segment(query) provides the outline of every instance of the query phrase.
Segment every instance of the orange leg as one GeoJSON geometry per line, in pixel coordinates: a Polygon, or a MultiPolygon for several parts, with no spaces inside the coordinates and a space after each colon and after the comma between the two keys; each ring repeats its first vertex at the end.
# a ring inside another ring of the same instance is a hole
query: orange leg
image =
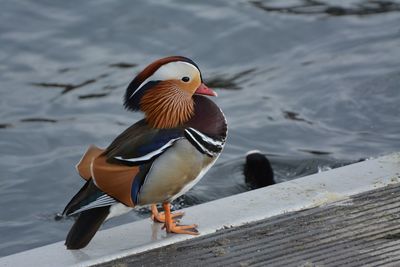
{"type": "MultiPolygon", "coordinates": [[[[152,204],[151,207],[151,211],[152,213],[151,218],[154,222],[158,222],[165,223],[165,213],[163,212],[158,212],[157,206],[154,204],[152,204]]],[[[173,212],[175,213],[171,213],[171,216],[174,221],[177,222],[180,220],[176,220],[180,218],[184,215],[184,212],[173,212]]]]}
{"type": "Polygon", "coordinates": [[[170,210],[170,206],[169,202],[165,202],[164,201],[163,206],[165,213],[165,226],[167,233],[189,234],[194,235],[198,235],[199,233],[196,228],[198,225],[195,224],[191,225],[177,225],[175,221],[173,221],[172,215],[170,210]]]}

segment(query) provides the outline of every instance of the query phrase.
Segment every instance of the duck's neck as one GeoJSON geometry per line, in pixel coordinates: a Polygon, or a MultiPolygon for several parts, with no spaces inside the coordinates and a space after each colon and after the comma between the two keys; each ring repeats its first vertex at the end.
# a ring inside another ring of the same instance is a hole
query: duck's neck
{"type": "Polygon", "coordinates": [[[194,115],[194,102],[191,95],[171,84],[165,83],[160,83],[157,87],[147,92],[142,98],[140,104],[141,109],[145,114],[145,118],[149,125],[155,128],[172,128],[180,126],[189,120],[194,115]]]}

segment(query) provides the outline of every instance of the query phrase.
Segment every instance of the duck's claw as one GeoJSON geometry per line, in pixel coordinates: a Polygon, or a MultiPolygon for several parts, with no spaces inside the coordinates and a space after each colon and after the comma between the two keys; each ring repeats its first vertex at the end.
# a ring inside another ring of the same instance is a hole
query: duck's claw
{"type": "Polygon", "coordinates": [[[174,223],[168,227],[170,228],[168,230],[166,223],[162,228],[162,229],[166,229],[167,232],[170,233],[184,234],[199,235],[199,233],[197,229],[195,229],[199,226],[197,224],[187,225],[178,225],[175,223],[174,223]]]}
{"type": "Polygon", "coordinates": [[[165,228],[167,233],[188,234],[194,235],[198,235],[199,233],[197,229],[195,229],[199,226],[195,224],[191,225],[179,225],[172,219],[172,215],[170,211],[170,203],[166,202],[162,204],[165,212],[164,214],[165,216],[165,223],[163,227],[163,229],[165,228]]]}
{"type": "MultiPolygon", "coordinates": [[[[152,203],[151,208],[151,213],[152,211],[151,219],[155,222],[165,223],[165,213],[163,212],[159,212],[156,205],[152,203]]],[[[178,212],[171,213],[171,217],[174,223],[175,222],[179,222],[179,219],[183,217],[184,213],[185,212],[181,212],[177,211],[178,212]]]]}

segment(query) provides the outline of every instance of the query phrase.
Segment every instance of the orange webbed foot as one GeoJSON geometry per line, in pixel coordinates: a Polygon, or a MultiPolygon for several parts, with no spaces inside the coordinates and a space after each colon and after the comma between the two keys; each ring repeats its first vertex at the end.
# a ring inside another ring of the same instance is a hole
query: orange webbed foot
{"type": "Polygon", "coordinates": [[[199,226],[197,224],[187,225],[177,225],[177,224],[173,222],[168,228],[166,224],[161,228],[163,229],[167,229],[165,230],[169,233],[184,234],[199,235],[199,233],[197,229],[195,229],[199,226]]]}
{"type": "MultiPolygon", "coordinates": [[[[165,223],[165,212],[159,212],[156,205],[152,203],[151,208],[151,213],[152,211],[151,219],[155,222],[165,223]]],[[[171,217],[174,222],[179,222],[179,219],[183,217],[184,213],[185,212],[173,212],[175,213],[171,213],[171,217]]]]}
{"type": "Polygon", "coordinates": [[[163,229],[165,228],[167,233],[188,234],[194,235],[198,235],[199,233],[197,229],[195,229],[199,226],[195,224],[189,225],[179,225],[173,220],[172,215],[170,211],[170,204],[167,202],[162,204],[165,212],[165,223],[163,227],[163,229]]]}

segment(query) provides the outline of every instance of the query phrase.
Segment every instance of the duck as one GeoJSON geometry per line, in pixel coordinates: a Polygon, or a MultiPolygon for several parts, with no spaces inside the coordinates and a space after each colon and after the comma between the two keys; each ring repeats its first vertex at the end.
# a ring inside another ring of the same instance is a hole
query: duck
{"type": "Polygon", "coordinates": [[[274,173],[270,162],[265,155],[258,150],[251,150],[246,153],[246,157],[244,166],[243,171],[245,178],[245,183],[251,190],[260,188],[272,185],[276,183],[274,179],[274,173]]]}
{"type": "Polygon", "coordinates": [[[213,165],[223,150],[227,136],[227,122],[222,110],[209,98],[217,96],[216,92],[205,85],[198,65],[189,58],[181,56],[171,56],[156,60],[145,68],[129,83],[124,96],[124,107],[129,111],[143,113],[143,118],[129,127],[114,139],[109,146],[104,149],[91,145],[76,166],[77,172],[85,180],[85,184],[66,206],[62,214],[67,217],[74,216],[76,220],[67,235],[65,243],[68,250],[81,249],[88,245],[104,221],[127,212],[138,207],[150,207],[152,220],[162,223],[167,233],[198,235],[197,224],[180,225],[178,218],[183,216],[183,212],[171,212],[171,202],[192,188],[213,165]],[[161,204],[163,212],[158,210],[157,204],[161,204]]]}

